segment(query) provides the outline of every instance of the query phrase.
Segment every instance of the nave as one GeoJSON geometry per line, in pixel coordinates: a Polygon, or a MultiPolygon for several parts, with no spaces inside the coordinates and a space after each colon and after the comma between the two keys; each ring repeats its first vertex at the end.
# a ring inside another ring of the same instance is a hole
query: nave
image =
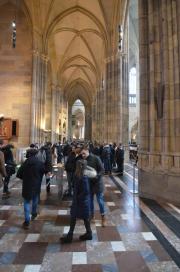
{"type": "Polygon", "coordinates": [[[65,200],[59,202],[57,192],[57,185],[54,181],[50,195],[46,195],[45,184],[42,185],[41,199],[38,218],[32,222],[28,230],[22,229],[22,223],[24,218],[21,194],[21,182],[17,179],[11,182],[11,197],[8,199],[0,199],[0,271],[7,272],[11,271],[40,272],[71,272],[85,272],[89,271],[94,272],[119,272],[162,271],[173,272],[180,271],[180,209],[170,203],[161,203],[151,200],[139,199],[137,195],[133,195],[130,191],[132,188],[132,166],[125,164],[125,174],[122,176],[115,175],[109,176],[104,176],[105,190],[105,199],[107,215],[106,227],[102,228],[98,207],[96,202],[95,222],[92,224],[93,236],[93,240],[84,242],[79,241],[79,235],[84,233],[83,221],[79,221],[75,229],[75,234],[72,244],[60,244],[59,239],[62,235],[68,232],[69,218],[69,208],[72,202],[65,200]]]}

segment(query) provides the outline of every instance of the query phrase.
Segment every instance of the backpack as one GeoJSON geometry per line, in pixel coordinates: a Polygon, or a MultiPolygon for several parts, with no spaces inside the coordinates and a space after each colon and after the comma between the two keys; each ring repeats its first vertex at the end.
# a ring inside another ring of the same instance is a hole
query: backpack
{"type": "Polygon", "coordinates": [[[41,161],[43,163],[47,162],[46,161],[46,154],[45,150],[42,150],[40,149],[37,154],[36,156],[40,162],[41,161]]]}

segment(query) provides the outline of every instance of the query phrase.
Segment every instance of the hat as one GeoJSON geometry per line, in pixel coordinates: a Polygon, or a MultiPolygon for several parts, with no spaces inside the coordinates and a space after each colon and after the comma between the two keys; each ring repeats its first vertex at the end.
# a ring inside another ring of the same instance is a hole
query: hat
{"type": "Polygon", "coordinates": [[[30,148],[35,148],[36,147],[35,144],[31,143],[33,144],[30,144],[30,148]]]}
{"type": "Polygon", "coordinates": [[[38,150],[34,149],[28,149],[26,152],[26,158],[28,158],[34,156],[38,153],[38,150]]]}

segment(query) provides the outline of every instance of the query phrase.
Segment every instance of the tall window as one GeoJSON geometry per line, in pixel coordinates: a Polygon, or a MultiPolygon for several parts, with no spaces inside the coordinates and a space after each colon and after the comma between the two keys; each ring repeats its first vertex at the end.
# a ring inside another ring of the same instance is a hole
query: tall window
{"type": "Polygon", "coordinates": [[[74,103],[72,107],[72,136],[71,134],[72,139],[84,139],[85,121],[85,109],[84,105],[80,99],[77,99],[74,103]]]}
{"type": "Polygon", "coordinates": [[[134,67],[130,69],[129,76],[129,104],[136,104],[136,68],[134,67]]]}

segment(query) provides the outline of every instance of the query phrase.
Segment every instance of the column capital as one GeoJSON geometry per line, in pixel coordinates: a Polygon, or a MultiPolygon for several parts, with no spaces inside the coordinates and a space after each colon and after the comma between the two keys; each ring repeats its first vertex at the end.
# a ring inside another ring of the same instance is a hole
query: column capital
{"type": "Polygon", "coordinates": [[[52,84],[50,85],[52,90],[54,91],[61,92],[62,90],[62,89],[61,85],[58,85],[54,83],[50,83],[52,84]]]}
{"type": "Polygon", "coordinates": [[[36,49],[34,49],[33,52],[33,56],[39,56],[40,54],[38,50],[36,49]]]}
{"type": "Polygon", "coordinates": [[[58,91],[61,91],[62,89],[61,85],[57,85],[56,87],[58,91]]]}
{"type": "Polygon", "coordinates": [[[46,55],[42,53],[39,53],[41,52],[37,49],[33,49],[33,56],[39,56],[43,61],[47,63],[49,60],[49,59],[48,55],[46,55]]]}
{"type": "Polygon", "coordinates": [[[110,63],[108,62],[114,61],[115,57],[115,55],[113,54],[111,55],[106,58],[105,57],[105,61],[104,59],[105,63],[110,63]]]}
{"type": "Polygon", "coordinates": [[[53,83],[52,82],[50,86],[53,91],[57,90],[56,89],[56,85],[53,83]]]}
{"type": "Polygon", "coordinates": [[[46,63],[48,63],[49,59],[48,55],[42,54],[40,55],[42,60],[46,63]]]}
{"type": "Polygon", "coordinates": [[[104,59],[105,63],[113,62],[118,59],[127,57],[127,53],[118,51],[119,52],[113,53],[115,54],[109,55],[106,59],[105,57],[105,61],[104,59]]]}

